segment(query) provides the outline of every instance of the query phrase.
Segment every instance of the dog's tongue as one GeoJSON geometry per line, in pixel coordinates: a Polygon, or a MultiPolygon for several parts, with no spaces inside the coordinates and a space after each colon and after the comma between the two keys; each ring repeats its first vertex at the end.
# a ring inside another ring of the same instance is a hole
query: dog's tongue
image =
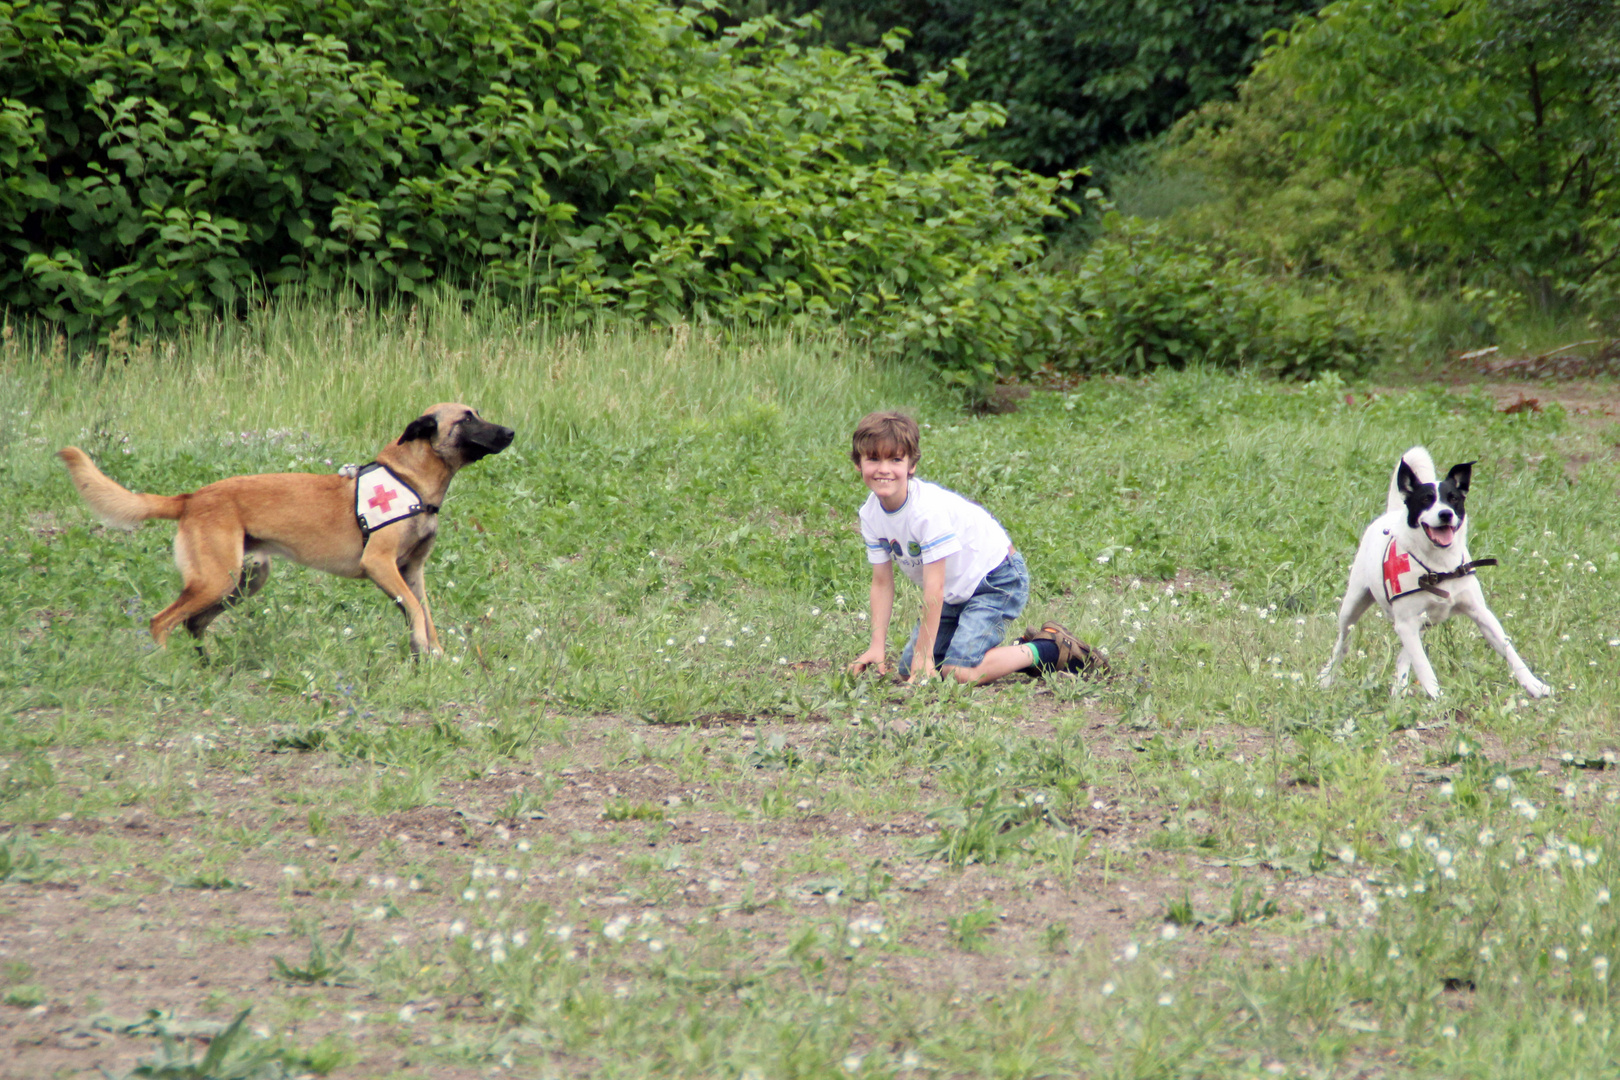
{"type": "Polygon", "coordinates": [[[1425,526],[1430,540],[1438,546],[1445,547],[1450,546],[1454,539],[1456,530],[1454,526],[1447,526],[1433,527],[1425,526]]]}

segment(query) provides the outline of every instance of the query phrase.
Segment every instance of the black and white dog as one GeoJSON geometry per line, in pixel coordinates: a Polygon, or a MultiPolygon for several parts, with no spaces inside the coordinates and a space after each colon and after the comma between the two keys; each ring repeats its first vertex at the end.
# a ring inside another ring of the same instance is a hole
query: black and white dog
{"type": "Polygon", "coordinates": [[[1513,675],[1531,697],[1541,698],[1552,690],[1534,676],[1510,644],[1498,619],[1487,606],[1473,567],[1494,564],[1494,559],[1471,562],[1466,545],[1467,523],[1464,502],[1469,489],[1472,462],[1454,465],[1444,480],[1438,481],[1430,454],[1420,445],[1403,455],[1392,476],[1386,512],[1369,525],[1360,542],[1339,614],[1337,642],[1318,682],[1324,687],[1331,685],[1336,668],[1346,652],[1350,629],[1375,601],[1391,621],[1401,644],[1393,693],[1400,694],[1414,668],[1420,687],[1431,697],[1439,697],[1439,686],[1421,643],[1420,630],[1460,613],[1473,619],[1488,642],[1506,659],[1513,675]]]}

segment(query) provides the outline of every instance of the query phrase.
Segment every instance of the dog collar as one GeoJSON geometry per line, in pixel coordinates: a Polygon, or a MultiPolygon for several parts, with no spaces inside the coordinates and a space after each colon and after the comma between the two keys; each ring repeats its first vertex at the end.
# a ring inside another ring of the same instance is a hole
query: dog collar
{"type": "Polygon", "coordinates": [[[1426,592],[1443,599],[1450,599],[1450,592],[1439,587],[1440,582],[1473,575],[1477,567],[1499,565],[1497,558],[1486,558],[1468,561],[1451,571],[1435,571],[1410,552],[1402,551],[1392,536],[1386,546],[1383,562],[1383,582],[1386,600],[1391,601],[1418,592],[1426,592]]]}
{"type": "Polygon", "coordinates": [[[424,503],[414,489],[384,464],[374,461],[359,468],[356,474],[354,511],[364,544],[373,532],[388,525],[422,514],[437,514],[439,506],[424,503]]]}

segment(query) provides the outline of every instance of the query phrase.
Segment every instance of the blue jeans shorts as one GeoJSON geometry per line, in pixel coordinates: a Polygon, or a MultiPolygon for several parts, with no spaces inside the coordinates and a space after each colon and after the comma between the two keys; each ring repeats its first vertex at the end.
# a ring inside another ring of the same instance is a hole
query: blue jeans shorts
{"type": "MultiPolygon", "coordinates": [[[[1027,604],[1030,582],[1029,572],[1021,555],[1013,552],[983,579],[971,597],[961,604],[945,603],[942,608],[934,649],[936,668],[949,667],[973,668],[981,664],[987,652],[1003,643],[1007,623],[1019,616],[1027,604]]],[[[910,676],[915,644],[920,632],[920,622],[912,631],[900,660],[899,673],[902,678],[910,676]]]]}

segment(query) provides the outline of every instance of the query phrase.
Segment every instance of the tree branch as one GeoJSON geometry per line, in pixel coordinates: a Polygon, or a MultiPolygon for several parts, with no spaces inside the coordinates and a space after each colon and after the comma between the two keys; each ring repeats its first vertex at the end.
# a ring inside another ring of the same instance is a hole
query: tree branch
{"type": "MultiPolygon", "coordinates": [[[[1533,127],[1533,137],[1538,148],[1538,183],[1544,193],[1549,185],[1547,155],[1545,151],[1545,107],[1542,97],[1540,73],[1536,62],[1532,55],[1527,64],[1527,73],[1529,81],[1529,93],[1534,118],[1533,127]]],[[[1527,44],[1526,48],[1533,53],[1533,46],[1527,44]]]]}
{"type": "Polygon", "coordinates": [[[1523,180],[1503,155],[1495,149],[1493,145],[1478,136],[1472,132],[1466,130],[1458,133],[1465,141],[1477,147],[1496,160],[1514,184],[1522,184],[1523,180]]]}
{"type": "MultiPolygon", "coordinates": [[[[1555,197],[1561,198],[1564,194],[1575,175],[1583,166],[1588,164],[1588,155],[1583,152],[1570,165],[1558,187],[1555,197]]],[[[1578,200],[1577,205],[1584,205],[1585,199],[1578,200]]]]}

